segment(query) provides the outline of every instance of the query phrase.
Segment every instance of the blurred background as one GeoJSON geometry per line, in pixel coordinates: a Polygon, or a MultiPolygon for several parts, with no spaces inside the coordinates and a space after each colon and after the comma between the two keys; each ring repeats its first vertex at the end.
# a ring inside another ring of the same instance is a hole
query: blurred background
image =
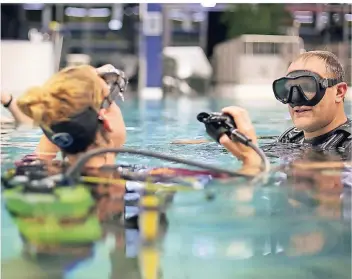
{"type": "Polygon", "coordinates": [[[266,98],[274,98],[271,89],[271,84],[274,79],[283,75],[292,59],[302,52],[317,49],[326,49],[335,53],[343,63],[347,73],[348,81],[351,85],[351,28],[352,18],[351,5],[345,4],[149,4],[105,4],[1,4],[1,89],[16,95],[21,93],[30,86],[40,84],[56,71],[65,66],[83,64],[90,64],[97,67],[108,63],[124,70],[130,79],[130,94],[136,97],[158,99],[168,95],[179,96],[215,95],[230,96],[241,94],[243,98],[261,97],[266,98]]]}
{"type": "MultiPolygon", "coordinates": [[[[260,140],[259,145],[273,142],[276,137],[293,125],[287,107],[276,100],[272,91],[272,80],[284,75],[290,62],[301,52],[323,48],[334,52],[344,65],[348,81],[351,86],[351,33],[352,17],[351,4],[156,4],[38,4],[1,4],[1,90],[18,96],[31,86],[40,85],[61,68],[72,65],[89,64],[98,67],[109,63],[125,71],[130,81],[125,103],[120,106],[126,126],[127,136],[126,147],[171,155],[187,160],[195,160],[231,169],[238,169],[241,163],[234,159],[216,142],[201,144],[175,144],[185,139],[209,139],[196,117],[201,111],[218,111],[229,105],[242,105],[248,110],[260,140]]],[[[205,200],[202,193],[177,193],[167,214],[168,232],[160,249],[162,278],[219,278],[219,273],[228,278],[347,278],[351,269],[350,212],[349,193],[332,192],[329,183],[335,183],[334,190],[341,191],[337,174],[330,171],[323,175],[307,174],[297,181],[297,186],[288,191],[281,185],[287,175],[279,172],[281,182],[273,187],[259,187],[253,192],[239,183],[234,191],[230,187],[213,199],[205,200]]],[[[117,219],[111,217],[104,231],[104,239],[95,242],[93,254],[79,258],[75,248],[71,257],[64,253],[58,257],[35,255],[35,250],[29,250],[12,217],[2,203],[1,217],[2,269],[14,278],[76,278],[142,278],[143,268],[136,259],[141,243],[136,230],[115,228],[117,219]],[[27,257],[28,250],[34,258],[27,257]]],[[[0,166],[4,169],[13,168],[13,162],[33,153],[42,134],[40,129],[21,130],[3,126],[1,138],[0,166]]],[[[164,162],[142,156],[118,155],[119,164],[136,164],[142,166],[166,166],[164,162]]],[[[299,152],[285,146],[267,151],[273,164],[289,161],[299,152]]],[[[98,203],[99,215],[121,207],[115,196],[111,201],[105,195],[98,203]]],[[[1,116],[9,116],[9,111],[1,106],[1,116]]],[[[148,270],[153,269],[153,262],[159,262],[154,259],[147,263],[148,270]]],[[[77,223],[64,221],[71,228],[77,223]]],[[[55,225],[63,235],[65,230],[55,225]]],[[[89,251],[78,246],[73,246],[82,251],[89,251]]],[[[345,107],[352,107],[349,100],[345,107]]],[[[54,222],[49,211],[50,223],[54,222]]]]}

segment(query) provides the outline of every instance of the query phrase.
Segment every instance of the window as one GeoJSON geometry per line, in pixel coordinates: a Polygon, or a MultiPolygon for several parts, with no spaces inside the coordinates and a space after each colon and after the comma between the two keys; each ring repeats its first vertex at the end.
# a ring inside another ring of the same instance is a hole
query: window
{"type": "MultiPolygon", "coordinates": [[[[256,42],[254,43],[253,44],[253,54],[260,55],[267,55],[278,54],[280,51],[280,44],[274,43],[266,43],[259,42],[261,43],[256,42]]],[[[247,46],[246,47],[247,49],[247,46]]]]}
{"type": "Polygon", "coordinates": [[[253,53],[253,44],[250,42],[245,42],[244,45],[244,53],[248,55],[252,55],[253,53]]]}

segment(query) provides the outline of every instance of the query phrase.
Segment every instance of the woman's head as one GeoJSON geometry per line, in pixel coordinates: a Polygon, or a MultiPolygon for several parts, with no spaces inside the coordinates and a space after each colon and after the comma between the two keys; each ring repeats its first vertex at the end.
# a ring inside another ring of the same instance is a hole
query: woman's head
{"type": "Polygon", "coordinates": [[[96,136],[98,131],[101,126],[98,117],[99,111],[104,100],[109,94],[109,89],[107,85],[98,75],[95,69],[91,66],[83,65],[85,66],[72,67],[64,69],[59,72],[52,77],[41,87],[33,87],[17,100],[18,105],[22,112],[33,119],[34,123],[42,127],[43,131],[50,140],[64,151],[73,154],[83,151],[96,140],[96,136]]]}
{"type": "Polygon", "coordinates": [[[74,115],[90,107],[94,109],[98,112],[104,99],[108,94],[108,87],[104,82],[97,74],[95,68],[85,65],[83,66],[65,68],[51,77],[43,86],[30,88],[26,93],[17,100],[18,105],[22,112],[33,119],[34,123],[45,127],[49,127],[55,123],[68,120],[70,116],[74,115]]]}

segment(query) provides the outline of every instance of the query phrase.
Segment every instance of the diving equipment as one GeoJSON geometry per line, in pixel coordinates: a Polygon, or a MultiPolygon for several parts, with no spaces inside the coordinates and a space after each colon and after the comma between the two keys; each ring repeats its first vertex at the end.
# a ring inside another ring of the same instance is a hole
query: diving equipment
{"type": "Polygon", "coordinates": [[[68,121],[62,121],[51,125],[50,130],[43,127],[41,127],[42,131],[51,142],[56,145],[64,152],[71,154],[76,154],[84,151],[94,142],[98,129],[101,128],[102,123],[96,110],[90,107],[83,111],[70,117],[68,121]]]}
{"type": "Polygon", "coordinates": [[[236,129],[236,125],[232,117],[228,114],[216,113],[218,112],[210,113],[202,112],[197,115],[197,120],[200,122],[204,123],[206,130],[210,137],[219,142],[220,138],[223,134],[226,134],[230,139],[231,137],[231,131],[235,129],[236,129]]]}
{"type": "Polygon", "coordinates": [[[2,177],[3,192],[2,194],[5,202],[5,206],[16,224],[22,237],[29,242],[39,244],[83,244],[92,242],[100,238],[102,233],[99,221],[94,211],[95,202],[88,188],[83,185],[78,184],[74,187],[66,187],[55,181],[61,181],[61,177],[48,177],[48,173],[43,164],[34,163],[36,164],[17,166],[17,168],[6,171],[2,177]]]}
{"type": "Polygon", "coordinates": [[[66,180],[71,182],[79,181],[80,174],[86,162],[93,157],[107,153],[125,153],[143,155],[143,156],[152,157],[168,161],[173,162],[184,164],[191,166],[205,169],[215,173],[220,173],[224,175],[235,177],[242,177],[253,178],[253,176],[217,167],[202,163],[179,158],[165,154],[147,151],[137,150],[126,148],[101,148],[89,151],[82,155],[77,161],[75,165],[70,166],[67,170],[64,175],[66,180]]]}
{"type": "MultiPolygon", "coordinates": [[[[84,110],[74,115],[70,116],[68,120],[55,123],[48,128],[41,126],[41,128],[46,136],[52,143],[56,145],[64,152],[70,154],[75,154],[86,151],[88,147],[94,142],[98,129],[103,129],[103,121],[96,110],[91,107],[89,107],[84,110]]],[[[100,74],[100,75],[110,87],[110,93],[104,100],[101,105],[101,108],[110,106],[119,94],[123,101],[123,94],[126,90],[128,82],[124,72],[114,68],[111,70],[100,74]]]]}
{"type": "Polygon", "coordinates": [[[347,153],[351,151],[352,145],[352,136],[351,132],[352,124],[352,120],[348,119],[346,123],[345,123],[333,130],[325,134],[309,140],[304,139],[304,132],[294,127],[292,127],[287,130],[279,137],[277,141],[283,143],[309,144],[315,147],[320,148],[324,150],[335,149],[340,152],[347,153]]]}
{"type": "Polygon", "coordinates": [[[123,95],[126,91],[128,83],[128,80],[124,72],[115,68],[113,68],[106,72],[100,73],[100,77],[104,79],[104,80],[108,85],[110,89],[110,93],[103,103],[101,107],[109,106],[117,98],[115,97],[119,96],[123,102],[124,100],[124,95],[123,95]]]}
{"type": "Polygon", "coordinates": [[[247,146],[251,147],[258,155],[262,161],[262,168],[264,172],[268,172],[270,168],[270,164],[268,160],[263,151],[254,144],[253,144],[251,139],[237,130],[237,127],[233,118],[231,115],[222,113],[210,113],[202,112],[197,115],[198,121],[204,124],[206,128],[207,134],[219,143],[221,136],[225,134],[233,141],[238,141],[247,146]]]}
{"type": "Polygon", "coordinates": [[[310,71],[302,70],[290,72],[286,77],[283,77],[274,81],[272,86],[273,88],[274,94],[277,100],[284,104],[288,104],[292,107],[299,106],[314,106],[318,104],[324,96],[327,88],[332,87],[343,81],[338,79],[323,78],[316,73],[310,71]]]}

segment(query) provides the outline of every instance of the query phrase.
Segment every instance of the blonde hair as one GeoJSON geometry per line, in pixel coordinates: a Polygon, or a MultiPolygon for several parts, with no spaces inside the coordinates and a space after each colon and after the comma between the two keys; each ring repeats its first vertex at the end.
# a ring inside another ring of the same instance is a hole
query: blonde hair
{"type": "MultiPolygon", "coordinates": [[[[104,83],[93,67],[86,65],[72,67],[66,68],[55,74],[42,86],[30,88],[25,94],[18,98],[17,103],[20,109],[24,114],[33,119],[35,125],[39,125],[49,130],[51,125],[59,122],[69,120],[69,117],[79,113],[90,107],[94,109],[98,112],[105,97],[105,90],[104,83]]],[[[108,147],[111,142],[103,128],[97,131],[96,139],[90,147],[108,147]]]]}
{"type": "Polygon", "coordinates": [[[93,67],[87,65],[66,68],[55,74],[43,85],[39,87],[35,87],[31,88],[17,100],[18,107],[24,114],[33,119],[34,123],[41,126],[48,127],[57,122],[68,120],[69,117],[78,113],[90,107],[98,111],[104,99],[104,84],[93,67]]]}

